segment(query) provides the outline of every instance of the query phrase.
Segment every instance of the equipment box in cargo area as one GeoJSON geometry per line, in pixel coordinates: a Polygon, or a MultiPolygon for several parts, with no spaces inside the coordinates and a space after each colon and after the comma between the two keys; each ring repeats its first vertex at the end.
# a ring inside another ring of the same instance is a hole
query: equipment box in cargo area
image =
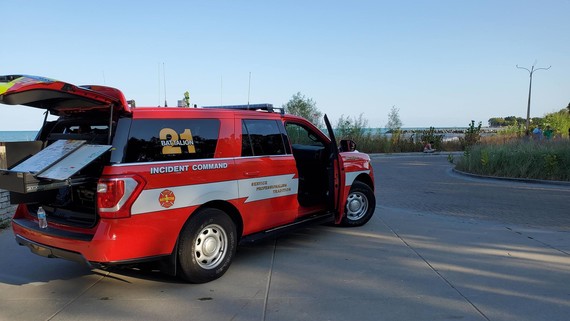
{"type": "Polygon", "coordinates": [[[42,145],[42,141],[31,141],[29,142],[0,142],[0,188],[10,191],[24,193],[26,192],[26,186],[31,186],[36,185],[40,182],[30,173],[25,173],[8,170],[22,161],[37,153],[41,150],[42,145]]]}
{"type": "Polygon", "coordinates": [[[42,141],[24,142],[12,142],[0,143],[0,188],[12,192],[24,194],[54,189],[79,184],[85,181],[83,177],[71,177],[106,151],[110,149],[111,145],[90,145],[81,140],[59,140],[41,150],[42,141]]]}

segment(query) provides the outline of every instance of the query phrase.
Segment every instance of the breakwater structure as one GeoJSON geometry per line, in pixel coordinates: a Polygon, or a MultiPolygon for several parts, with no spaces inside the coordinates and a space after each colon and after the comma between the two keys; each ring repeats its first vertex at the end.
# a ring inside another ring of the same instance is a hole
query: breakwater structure
{"type": "MultiPolygon", "coordinates": [[[[435,135],[442,136],[442,141],[449,141],[458,140],[464,137],[466,132],[469,129],[466,127],[447,127],[439,128],[433,127],[433,134],[435,135]]],[[[415,143],[419,140],[421,135],[429,131],[432,128],[402,128],[398,131],[402,138],[407,139],[413,139],[415,143]]],[[[490,136],[495,135],[499,132],[500,128],[488,127],[481,127],[480,132],[481,136],[490,136]]],[[[387,136],[388,137],[392,136],[392,132],[384,128],[379,129],[368,129],[369,132],[387,136]]]]}

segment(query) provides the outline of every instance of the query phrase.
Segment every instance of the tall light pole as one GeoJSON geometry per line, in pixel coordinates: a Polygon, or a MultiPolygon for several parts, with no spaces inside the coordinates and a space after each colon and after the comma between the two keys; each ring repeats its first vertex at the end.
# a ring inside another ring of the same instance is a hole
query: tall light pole
{"type": "Polygon", "coordinates": [[[528,135],[530,134],[529,130],[530,124],[530,111],[531,99],[532,81],[532,77],[534,72],[540,70],[547,70],[551,68],[551,65],[547,68],[535,68],[534,64],[533,64],[530,70],[528,68],[516,66],[517,68],[522,69],[523,69],[529,72],[529,79],[530,77],[529,84],[529,88],[528,101],[527,108],[526,129],[526,134],[528,135]]]}

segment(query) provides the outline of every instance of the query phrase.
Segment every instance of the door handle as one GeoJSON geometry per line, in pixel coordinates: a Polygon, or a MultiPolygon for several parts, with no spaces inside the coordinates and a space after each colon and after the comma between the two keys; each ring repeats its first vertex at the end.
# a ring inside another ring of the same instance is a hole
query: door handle
{"type": "Polygon", "coordinates": [[[255,177],[259,176],[260,172],[261,171],[253,171],[249,172],[245,172],[244,175],[250,177],[255,177]]]}

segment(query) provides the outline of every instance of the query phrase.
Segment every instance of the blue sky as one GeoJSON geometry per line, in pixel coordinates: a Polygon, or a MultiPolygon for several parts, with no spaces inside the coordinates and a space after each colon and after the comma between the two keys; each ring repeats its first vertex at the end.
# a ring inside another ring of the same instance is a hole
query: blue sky
{"type": "MultiPolygon", "coordinates": [[[[173,107],[187,89],[190,93],[192,105],[247,104],[249,72],[251,76],[250,102],[254,103],[267,102],[282,106],[298,91],[315,100],[319,109],[335,122],[341,115],[356,116],[362,113],[370,127],[385,127],[391,106],[397,106],[404,127],[467,126],[471,120],[486,122],[490,117],[511,115],[526,117],[529,78],[527,72],[516,68],[517,64],[529,68],[536,61],[537,67],[553,67],[534,73],[531,116],[540,116],[567,106],[570,101],[570,31],[570,0],[533,1],[286,1],[3,1],[1,6],[3,27],[0,55],[0,74],[27,74],[44,76],[76,84],[103,84],[121,89],[128,99],[135,99],[138,106],[156,106],[165,102],[164,78],[168,104],[173,107]]],[[[32,108],[0,105],[0,130],[33,130],[41,126],[41,112],[32,108]]]]}

